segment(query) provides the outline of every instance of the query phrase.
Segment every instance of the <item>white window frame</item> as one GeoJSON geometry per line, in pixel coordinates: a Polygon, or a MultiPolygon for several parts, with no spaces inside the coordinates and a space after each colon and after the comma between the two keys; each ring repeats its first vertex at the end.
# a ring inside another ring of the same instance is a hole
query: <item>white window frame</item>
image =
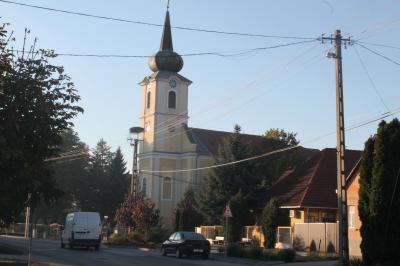
{"type": "Polygon", "coordinates": [[[355,217],[356,219],[356,206],[352,205],[349,205],[348,208],[348,227],[350,228],[354,228],[352,229],[356,228],[355,221],[356,221],[355,217]]]}

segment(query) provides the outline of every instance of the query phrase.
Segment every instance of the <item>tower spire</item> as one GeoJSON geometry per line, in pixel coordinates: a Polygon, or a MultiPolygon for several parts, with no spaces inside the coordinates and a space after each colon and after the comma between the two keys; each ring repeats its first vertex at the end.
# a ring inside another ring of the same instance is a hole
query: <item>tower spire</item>
{"type": "Polygon", "coordinates": [[[177,73],[182,69],[183,65],[183,60],[181,56],[173,51],[173,46],[171,28],[169,12],[169,7],[170,1],[168,0],[167,3],[167,9],[165,18],[164,23],[162,36],[159,50],[156,54],[152,55],[149,59],[148,64],[150,68],[153,72],[162,71],[169,71],[177,73]]]}
{"type": "Polygon", "coordinates": [[[160,47],[160,51],[173,51],[173,47],[171,30],[169,12],[168,10],[169,6],[169,2],[168,2],[165,20],[164,23],[162,37],[160,47]]]}

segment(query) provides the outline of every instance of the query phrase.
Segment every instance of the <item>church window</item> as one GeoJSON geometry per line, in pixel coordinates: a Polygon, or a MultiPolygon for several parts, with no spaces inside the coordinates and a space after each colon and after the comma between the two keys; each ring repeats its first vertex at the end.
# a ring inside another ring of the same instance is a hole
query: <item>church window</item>
{"type": "Polygon", "coordinates": [[[163,180],[162,189],[162,199],[172,199],[172,181],[170,177],[165,177],[161,180],[163,180]]]}
{"type": "Polygon", "coordinates": [[[147,193],[146,194],[147,190],[147,179],[144,177],[143,176],[142,183],[142,191],[145,196],[147,193]]]}
{"type": "Polygon", "coordinates": [[[168,108],[174,108],[175,110],[176,106],[176,93],[174,91],[170,91],[168,94],[168,108]]]}
{"type": "Polygon", "coordinates": [[[146,106],[148,108],[150,108],[151,100],[151,92],[149,92],[147,93],[146,106]]]}

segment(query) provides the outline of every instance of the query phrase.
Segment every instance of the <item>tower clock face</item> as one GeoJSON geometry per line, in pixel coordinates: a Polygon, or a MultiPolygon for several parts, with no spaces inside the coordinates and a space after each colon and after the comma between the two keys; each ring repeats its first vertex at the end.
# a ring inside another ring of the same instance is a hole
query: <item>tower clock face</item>
{"type": "Polygon", "coordinates": [[[177,84],[176,80],[172,79],[169,81],[169,84],[171,88],[175,88],[177,84]]]}

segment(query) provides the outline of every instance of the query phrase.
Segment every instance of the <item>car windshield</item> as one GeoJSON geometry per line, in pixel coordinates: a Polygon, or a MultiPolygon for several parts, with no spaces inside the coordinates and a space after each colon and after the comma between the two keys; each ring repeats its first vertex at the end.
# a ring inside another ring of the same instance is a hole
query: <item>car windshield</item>
{"type": "Polygon", "coordinates": [[[200,234],[192,232],[182,232],[181,235],[183,239],[192,240],[205,240],[203,236],[200,234]]]}

